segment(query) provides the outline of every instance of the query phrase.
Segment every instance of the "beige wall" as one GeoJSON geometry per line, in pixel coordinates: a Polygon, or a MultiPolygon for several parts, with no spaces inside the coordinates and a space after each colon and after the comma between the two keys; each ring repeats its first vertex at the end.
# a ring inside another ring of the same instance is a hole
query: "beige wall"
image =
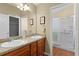
{"type": "Polygon", "coordinates": [[[37,33],[42,34],[44,34],[44,28],[46,28],[46,36],[48,43],[46,46],[46,52],[50,54],[50,49],[49,51],[50,47],[49,48],[50,44],[49,46],[50,42],[50,37],[51,39],[50,34],[50,9],[53,5],[54,6],[58,4],[48,3],[44,3],[46,4],[41,4],[37,6],[37,33]],[[45,16],[45,25],[41,25],[40,22],[40,18],[41,16],[45,16]]]}
{"type": "Polygon", "coordinates": [[[54,6],[55,5],[57,4],[49,3],[42,4],[41,2],[41,4],[37,6],[37,33],[44,34],[44,28],[46,27],[47,23],[50,19],[49,20],[50,14],[50,7],[54,6]],[[41,16],[45,16],[45,22],[46,24],[45,25],[41,25],[40,22],[40,18],[41,16]]]}
{"type": "Polygon", "coordinates": [[[29,20],[28,18],[29,26],[28,25],[29,32],[34,33],[36,33],[36,6],[32,4],[27,4],[30,6],[31,10],[28,15],[29,15],[29,20]],[[33,25],[30,24],[30,19],[33,19],[33,25]]]}
{"type": "MultiPolygon", "coordinates": [[[[54,12],[56,11],[52,11],[56,14],[53,14],[53,17],[55,15],[57,17],[63,17],[70,16],[74,15],[74,4],[71,4],[66,7],[62,6],[61,8],[62,10],[56,13],[54,12]],[[62,8],[63,7],[65,8],[62,8]]],[[[56,10],[60,10],[58,9],[60,8],[56,9],[56,10]]]]}
{"type": "Polygon", "coordinates": [[[20,12],[18,8],[17,10],[17,8],[12,6],[5,3],[0,3],[0,13],[11,15],[18,16],[20,16],[20,12]]]}

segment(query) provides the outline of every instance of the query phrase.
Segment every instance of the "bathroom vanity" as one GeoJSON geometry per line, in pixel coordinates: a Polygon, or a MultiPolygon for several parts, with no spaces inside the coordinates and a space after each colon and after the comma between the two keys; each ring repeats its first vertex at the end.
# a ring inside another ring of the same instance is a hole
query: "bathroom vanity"
{"type": "MultiPolygon", "coordinates": [[[[25,43],[22,45],[18,46],[14,48],[15,47],[10,47],[10,49],[7,50],[4,48],[6,51],[5,50],[2,54],[0,53],[2,56],[43,56],[45,51],[45,37],[42,37],[38,39],[34,39],[29,37],[26,39],[21,39],[24,40],[25,43]],[[28,42],[27,40],[28,38],[28,42]],[[27,42],[26,43],[26,41],[27,41],[27,42]]],[[[19,40],[19,39],[18,38],[18,40],[19,40]]],[[[7,48],[7,47],[6,46],[6,48],[7,48]]],[[[9,48],[9,47],[8,47],[8,48],[9,48]]]]}
{"type": "Polygon", "coordinates": [[[38,56],[36,55],[41,56],[45,55],[44,54],[45,48],[44,49],[45,45],[44,42],[44,38],[43,38],[39,40],[26,45],[17,49],[6,54],[3,55],[8,56],[31,56],[29,55],[34,56],[38,56]]]}

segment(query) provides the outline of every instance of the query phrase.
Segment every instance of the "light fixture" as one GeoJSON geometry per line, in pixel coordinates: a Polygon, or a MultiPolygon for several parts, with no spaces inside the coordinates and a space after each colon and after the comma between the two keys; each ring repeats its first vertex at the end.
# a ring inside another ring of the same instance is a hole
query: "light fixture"
{"type": "Polygon", "coordinates": [[[27,4],[23,3],[21,3],[17,5],[17,9],[18,7],[21,11],[25,11],[30,10],[30,9],[27,4]]]}

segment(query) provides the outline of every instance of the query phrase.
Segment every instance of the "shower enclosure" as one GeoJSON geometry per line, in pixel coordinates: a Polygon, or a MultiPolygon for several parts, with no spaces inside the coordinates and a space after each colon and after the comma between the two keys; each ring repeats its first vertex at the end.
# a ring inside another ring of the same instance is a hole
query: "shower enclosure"
{"type": "Polygon", "coordinates": [[[74,13],[72,12],[74,12],[74,8],[73,4],[61,4],[59,5],[50,9],[53,11],[51,12],[52,18],[51,16],[52,19],[51,20],[52,34],[53,48],[53,55],[58,56],[70,56],[74,55],[75,49],[75,43],[74,30],[75,26],[74,28],[74,19],[75,21],[74,17],[74,13]],[[71,10],[70,11],[70,12],[67,11],[71,10]]]}
{"type": "Polygon", "coordinates": [[[74,33],[74,29],[72,28],[74,28],[73,23],[73,19],[74,21],[73,16],[69,16],[67,17],[57,18],[53,18],[52,24],[52,28],[53,32],[52,31],[53,35],[53,47],[60,48],[64,50],[65,50],[69,51],[74,52],[75,44],[74,35],[73,31],[74,33]]]}

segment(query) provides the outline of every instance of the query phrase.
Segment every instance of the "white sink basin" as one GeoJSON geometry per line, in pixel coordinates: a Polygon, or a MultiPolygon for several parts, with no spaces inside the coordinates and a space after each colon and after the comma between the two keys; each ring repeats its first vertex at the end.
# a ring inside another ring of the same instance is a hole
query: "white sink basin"
{"type": "Polygon", "coordinates": [[[22,40],[13,40],[9,42],[5,42],[1,44],[1,47],[16,47],[21,45],[25,42],[22,40]]]}
{"type": "Polygon", "coordinates": [[[39,39],[43,37],[39,35],[33,35],[35,36],[31,36],[31,38],[35,39],[39,39]]]}

